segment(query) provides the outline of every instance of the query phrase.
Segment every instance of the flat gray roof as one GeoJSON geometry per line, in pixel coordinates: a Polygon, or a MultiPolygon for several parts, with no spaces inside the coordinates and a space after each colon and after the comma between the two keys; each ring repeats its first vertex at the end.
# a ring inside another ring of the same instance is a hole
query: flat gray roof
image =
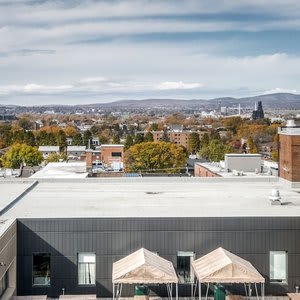
{"type": "Polygon", "coordinates": [[[4,217],[4,211],[8,209],[9,210],[10,205],[31,186],[33,182],[29,181],[21,182],[23,181],[18,181],[0,180],[0,235],[12,224],[15,218],[10,219],[6,217],[4,217]]]}
{"type": "Polygon", "coordinates": [[[292,190],[281,181],[270,181],[244,180],[244,178],[232,180],[225,178],[211,178],[204,180],[200,178],[139,178],[91,179],[90,178],[78,180],[52,180],[40,182],[8,211],[4,214],[4,218],[64,218],[141,217],[232,217],[255,216],[300,216],[300,196],[298,192],[292,190]],[[284,205],[277,206],[271,205],[268,197],[273,189],[279,189],[284,205]]]}

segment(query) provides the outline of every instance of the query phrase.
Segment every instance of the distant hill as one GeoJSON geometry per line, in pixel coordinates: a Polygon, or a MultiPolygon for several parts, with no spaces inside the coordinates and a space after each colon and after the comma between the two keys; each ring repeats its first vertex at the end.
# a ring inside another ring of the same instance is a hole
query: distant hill
{"type": "Polygon", "coordinates": [[[180,100],[176,99],[152,99],[130,100],[123,100],[106,103],[99,103],[76,105],[52,105],[30,106],[4,105],[0,105],[0,113],[5,111],[12,110],[16,113],[33,112],[42,113],[46,110],[53,110],[62,113],[74,113],[80,111],[88,111],[92,109],[105,111],[107,112],[120,111],[127,111],[127,112],[151,110],[155,113],[158,111],[172,112],[177,111],[189,111],[205,109],[218,109],[222,106],[233,107],[237,107],[240,103],[242,108],[254,109],[255,102],[262,101],[264,109],[290,110],[295,109],[300,110],[300,95],[285,93],[277,93],[275,94],[269,94],[250,97],[237,98],[229,97],[221,97],[207,100],[203,99],[180,100]]]}
{"type": "Polygon", "coordinates": [[[258,95],[260,96],[238,98],[228,97],[221,97],[207,100],[201,99],[184,100],[172,99],[154,99],[132,100],[123,100],[107,103],[102,103],[86,105],[80,105],[83,107],[108,108],[130,108],[141,109],[160,108],[183,109],[212,108],[216,107],[220,105],[225,106],[232,106],[240,104],[244,107],[247,106],[254,107],[254,103],[258,101],[262,101],[265,108],[282,109],[300,109],[300,95],[293,94],[287,93],[275,93],[277,94],[258,95]]]}

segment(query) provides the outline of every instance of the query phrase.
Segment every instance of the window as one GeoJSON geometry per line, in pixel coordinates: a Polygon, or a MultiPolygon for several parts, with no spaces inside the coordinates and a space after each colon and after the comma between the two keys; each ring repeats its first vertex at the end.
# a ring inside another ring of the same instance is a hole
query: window
{"type": "Polygon", "coordinates": [[[111,155],[113,157],[122,157],[122,156],[121,152],[112,152],[111,155]]]}
{"type": "Polygon", "coordinates": [[[185,252],[179,251],[177,257],[177,271],[180,284],[181,283],[193,283],[194,281],[194,274],[192,269],[192,265],[191,265],[195,257],[195,253],[193,252],[185,252]]]}
{"type": "Polygon", "coordinates": [[[0,299],[3,294],[4,294],[8,287],[8,270],[4,275],[0,281],[0,299]]]}
{"type": "Polygon", "coordinates": [[[96,255],[93,253],[79,253],[78,256],[78,284],[85,285],[95,285],[96,263],[96,255]]]}
{"type": "Polygon", "coordinates": [[[38,254],[33,254],[33,285],[50,285],[50,275],[51,277],[50,268],[50,254],[48,253],[40,253],[38,254]]]}
{"type": "Polygon", "coordinates": [[[287,283],[287,252],[285,251],[271,251],[270,254],[270,282],[277,283],[287,283]]]}

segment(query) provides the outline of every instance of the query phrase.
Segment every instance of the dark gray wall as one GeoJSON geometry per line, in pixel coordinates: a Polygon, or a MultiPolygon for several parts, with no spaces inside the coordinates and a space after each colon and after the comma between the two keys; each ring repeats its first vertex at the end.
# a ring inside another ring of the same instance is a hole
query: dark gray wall
{"type": "MultiPolygon", "coordinates": [[[[131,218],[129,219],[23,219],[18,221],[18,250],[17,279],[19,295],[40,294],[47,294],[51,296],[58,296],[64,287],[67,294],[95,293],[100,297],[106,297],[111,296],[112,287],[111,280],[113,262],[142,247],[158,252],[163,257],[170,260],[176,265],[176,259],[177,251],[195,251],[197,258],[211,251],[220,246],[250,261],[266,279],[266,294],[282,295],[289,291],[295,291],[295,285],[300,285],[300,218],[131,218]],[[96,267],[97,286],[93,288],[86,288],[77,286],[77,252],[95,252],[97,256],[96,267]],[[51,252],[51,288],[40,288],[32,287],[32,255],[36,252],[51,252]],[[272,284],[268,283],[269,269],[269,254],[270,250],[283,250],[288,251],[288,285],[272,284]]],[[[180,285],[180,295],[188,295],[190,286],[180,285]]],[[[161,295],[165,294],[165,287],[154,287],[152,291],[161,295]]],[[[125,295],[132,295],[132,287],[127,287],[123,290],[125,295]]],[[[231,292],[239,292],[237,285],[227,287],[231,292]]]]}

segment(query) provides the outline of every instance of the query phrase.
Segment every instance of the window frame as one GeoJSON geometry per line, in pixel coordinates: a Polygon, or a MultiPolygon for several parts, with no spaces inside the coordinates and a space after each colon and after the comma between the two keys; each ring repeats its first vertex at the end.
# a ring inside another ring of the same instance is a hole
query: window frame
{"type": "Polygon", "coordinates": [[[118,158],[122,158],[122,152],[120,151],[121,152],[113,151],[111,153],[111,157],[118,158]],[[119,155],[116,155],[117,154],[119,155]]]}
{"type": "Polygon", "coordinates": [[[97,268],[96,270],[97,257],[95,252],[78,252],[77,255],[77,285],[81,287],[95,287],[97,279],[96,281],[97,268]],[[90,283],[92,284],[86,283],[79,283],[79,265],[82,264],[86,264],[84,263],[80,263],[79,260],[79,255],[81,254],[93,254],[95,257],[95,273],[94,275],[95,279],[95,283],[90,283]]]}
{"type": "Polygon", "coordinates": [[[51,253],[49,252],[33,252],[31,256],[32,262],[31,266],[32,268],[32,274],[31,278],[32,282],[32,287],[36,287],[38,288],[45,287],[43,288],[51,287],[52,278],[51,275],[51,268],[52,270],[51,263],[51,253]],[[49,255],[50,262],[49,260],[50,275],[49,277],[50,283],[48,284],[38,284],[34,283],[34,256],[38,256],[39,255],[49,255]]]}
{"type": "Polygon", "coordinates": [[[177,276],[179,280],[179,284],[194,284],[195,282],[195,275],[192,267],[192,263],[196,258],[196,253],[193,251],[178,251],[177,254],[176,258],[177,260],[176,270],[177,276]],[[190,257],[190,281],[181,281],[180,277],[178,273],[178,257],[190,257]]]}
{"type": "Polygon", "coordinates": [[[269,251],[269,278],[270,284],[287,285],[288,285],[288,251],[284,250],[273,250],[269,251]],[[271,257],[272,253],[280,253],[285,254],[285,270],[286,276],[285,280],[279,279],[271,279],[271,257]],[[283,281],[280,281],[281,280],[283,281]]]}

